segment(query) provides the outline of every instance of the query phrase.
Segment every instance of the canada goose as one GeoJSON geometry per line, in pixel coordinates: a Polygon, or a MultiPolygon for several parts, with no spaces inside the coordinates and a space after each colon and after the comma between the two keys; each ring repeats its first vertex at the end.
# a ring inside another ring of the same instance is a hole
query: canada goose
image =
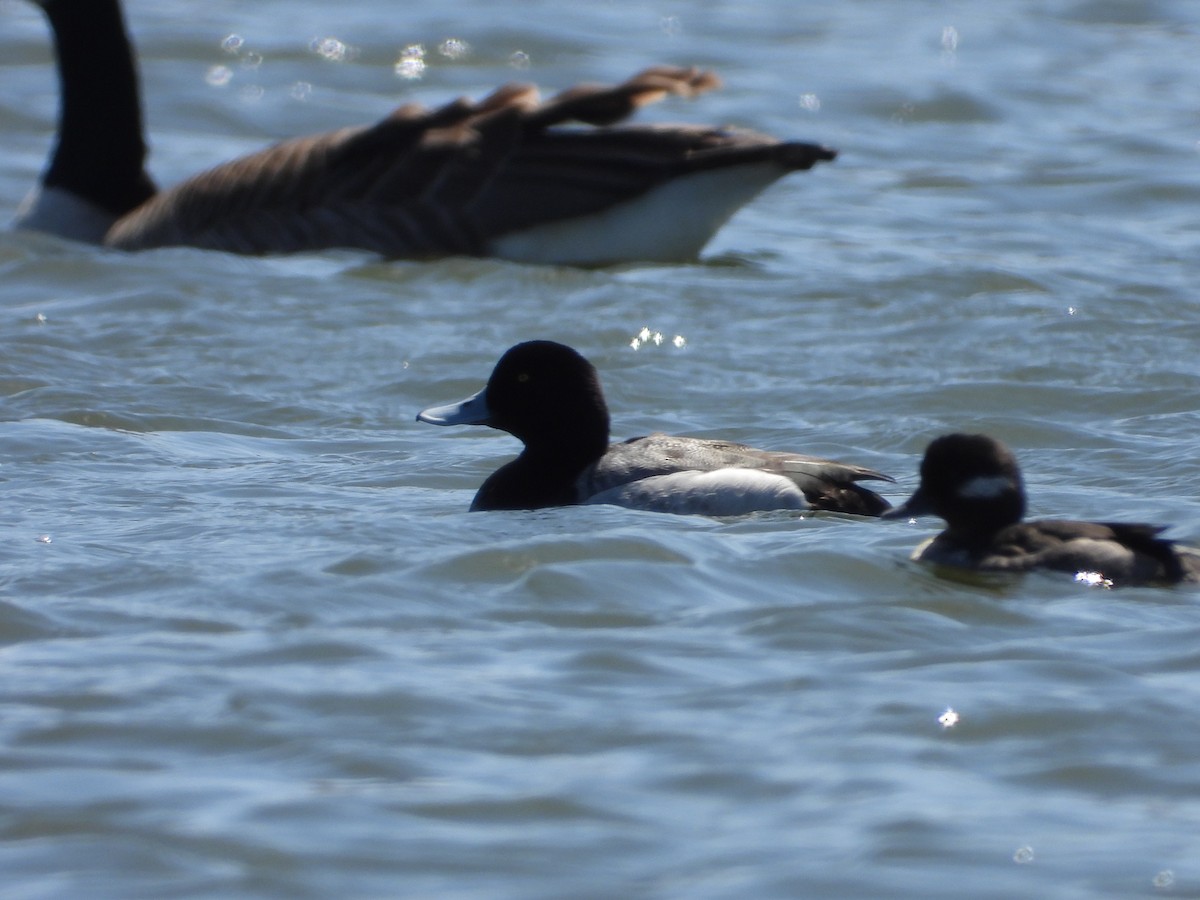
{"type": "Polygon", "coordinates": [[[691,68],[653,67],[614,87],[578,86],[542,102],[533,85],[505,84],[479,103],[461,99],[431,111],[415,104],[401,106],[377,124],[293,139],[209,170],[159,193],[146,173],[137,71],[119,0],[36,0],[46,13],[53,33],[62,92],[57,144],[39,185],[22,206],[16,225],[125,250],[184,245],[248,254],[283,253],[337,247],[361,248],[394,259],[476,254],[538,263],[603,264],[627,260],[678,261],[692,259],[732,213],[781,176],[835,158],[837,152],[816,144],[787,142],[746,130],[705,126],[611,126],[669,93],[692,97],[720,85],[716,75],[691,68]]]}
{"type": "Polygon", "coordinates": [[[418,414],[418,421],[437,425],[482,424],[510,433],[524,443],[522,454],[489,476],[472,502],[472,510],[523,509],[601,503],[662,512],[723,516],[778,509],[820,509],[876,517],[891,507],[885,499],[855,482],[867,479],[894,480],[862,466],[788,452],[760,450],[738,443],[656,433],[610,445],[608,409],[595,367],[573,348],[552,341],[538,340],[517,344],[502,355],[483,390],[460,402],[427,409],[418,414]]]}

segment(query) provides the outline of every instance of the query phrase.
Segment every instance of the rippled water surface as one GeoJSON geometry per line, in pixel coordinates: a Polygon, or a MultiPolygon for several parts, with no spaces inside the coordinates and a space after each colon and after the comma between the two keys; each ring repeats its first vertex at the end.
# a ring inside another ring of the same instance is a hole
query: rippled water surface
{"type": "MultiPolygon", "coordinates": [[[[908,551],[937,526],[779,513],[721,521],[598,508],[468,515],[474,488],[517,448],[500,432],[417,425],[416,410],[475,391],[507,345],[540,336],[575,344],[602,371],[618,438],[663,429],[838,456],[897,475],[891,498],[908,496],[925,442],[947,429],[989,430],[1019,451],[1036,514],[1162,521],[1175,537],[1200,542],[1200,307],[1197,303],[1200,7],[1190,0],[1062,2],[598,3],[169,2],[130,1],[127,13],[140,50],[155,174],[163,184],[280,137],[370,120],[402,101],[438,102],[518,77],[551,86],[620,78],[650,62],[697,63],[721,70],[724,92],[647,111],[646,118],[727,121],[840,147],[839,161],[777,185],[731,222],[697,265],[571,270],[468,260],[389,264],[347,252],[260,261],[181,249],[120,256],[29,234],[0,233],[0,892],[6,897],[1200,897],[1200,597],[1194,589],[1093,590],[1060,578],[955,581],[907,562],[908,551]],[[415,43],[427,49],[423,78],[398,78],[393,65],[415,43]],[[445,39],[466,42],[466,55],[440,55],[445,39]],[[630,346],[643,327],[665,339],[630,346]]],[[[0,209],[14,210],[45,160],[57,103],[46,29],[32,4],[0,2],[0,209]]]]}

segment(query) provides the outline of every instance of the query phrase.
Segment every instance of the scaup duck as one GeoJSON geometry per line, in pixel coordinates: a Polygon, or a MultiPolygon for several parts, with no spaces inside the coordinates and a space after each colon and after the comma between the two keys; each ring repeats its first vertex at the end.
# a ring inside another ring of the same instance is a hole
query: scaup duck
{"type": "Polygon", "coordinates": [[[954,433],[935,438],[928,446],[920,466],[920,484],[908,501],[884,514],[884,518],[903,518],[934,514],[945,520],[948,528],[916,549],[911,558],[935,564],[980,571],[1019,572],[1044,569],[1068,572],[1085,582],[1107,586],[1155,583],[1195,582],[1200,578],[1200,551],[1159,537],[1163,527],[1137,523],[1099,523],[1065,520],[1023,521],[1027,500],[1015,455],[999,441],[987,435],[954,433]]]}
{"type": "Polygon", "coordinates": [[[891,506],[884,498],[854,482],[865,479],[894,480],[865,467],[791,453],[765,451],[732,442],[655,434],[609,445],[609,414],[596,369],[574,349],[555,342],[540,340],[517,344],[500,357],[484,389],[462,402],[426,409],[417,416],[418,421],[437,425],[482,424],[510,433],[524,443],[523,453],[488,477],[470,505],[472,510],[531,509],[587,503],[605,503],[655,511],[723,516],[777,509],[821,509],[876,517],[891,506]]]}
{"type": "Polygon", "coordinates": [[[706,126],[612,127],[640,107],[670,94],[694,96],[719,86],[716,75],[691,68],[653,67],[614,87],[578,86],[542,103],[533,85],[506,84],[478,103],[461,99],[431,111],[413,103],[399,108],[377,124],[290,140],[200,174],[159,193],[147,174],[137,72],[119,0],[35,0],[46,12],[53,32],[61,90],[58,141],[40,183],[19,212],[16,225],[126,250],[183,245],[247,254],[285,253],[338,247],[368,250],[390,258],[426,258],[450,255],[491,256],[526,262],[595,265],[624,261],[679,261],[692,259],[732,214],[780,176],[835,158],[837,152],[816,144],[788,142],[750,131],[706,126]],[[560,127],[573,121],[594,127],[560,127]]]}

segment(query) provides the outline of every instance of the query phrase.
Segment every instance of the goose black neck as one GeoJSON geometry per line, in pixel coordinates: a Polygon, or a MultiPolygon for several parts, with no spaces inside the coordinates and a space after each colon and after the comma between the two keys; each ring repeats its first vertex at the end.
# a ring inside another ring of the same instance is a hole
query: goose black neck
{"type": "Polygon", "coordinates": [[[117,217],[140,205],[156,191],[144,168],[146,149],[143,135],[138,80],[132,48],[118,0],[48,0],[44,5],[55,39],[61,98],[57,146],[42,180],[45,185],[69,191],[117,217]]]}

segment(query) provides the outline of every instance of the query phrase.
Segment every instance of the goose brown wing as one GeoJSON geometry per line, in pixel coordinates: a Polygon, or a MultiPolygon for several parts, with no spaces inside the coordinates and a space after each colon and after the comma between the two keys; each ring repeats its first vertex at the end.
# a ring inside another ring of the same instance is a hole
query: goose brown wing
{"type": "Polygon", "coordinates": [[[287,141],[203,173],[159,195],[121,219],[108,233],[106,244],[126,249],[182,244],[247,253],[285,252],[333,247],[356,247],[394,258],[483,253],[494,237],[555,220],[590,215],[687,173],[770,160],[784,171],[808,168],[835,153],[817,145],[781,142],[757,133],[698,126],[608,127],[668,93],[693,96],[719,84],[712,73],[658,66],[613,87],[575,87],[541,104],[533,86],[506,85],[478,103],[461,99],[431,111],[415,105],[401,107],[378,124],[287,141]],[[600,127],[560,127],[570,120],[600,127]]]}

